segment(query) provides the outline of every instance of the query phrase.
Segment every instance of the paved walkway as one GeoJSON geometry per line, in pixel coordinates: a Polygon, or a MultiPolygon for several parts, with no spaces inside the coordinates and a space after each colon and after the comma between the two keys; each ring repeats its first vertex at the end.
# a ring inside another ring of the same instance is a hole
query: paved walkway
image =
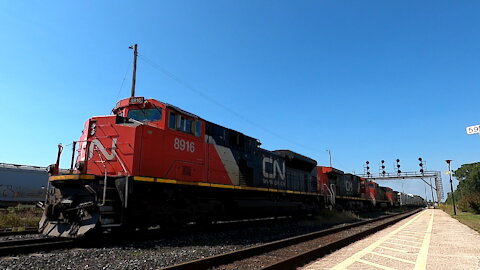
{"type": "Polygon", "coordinates": [[[354,270],[373,269],[416,269],[453,270],[480,269],[480,235],[476,232],[452,218],[441,210],[427,209],[369,237],[337,251],[303,268],[307,270],[326,269],[350,269],[354,270]]]}

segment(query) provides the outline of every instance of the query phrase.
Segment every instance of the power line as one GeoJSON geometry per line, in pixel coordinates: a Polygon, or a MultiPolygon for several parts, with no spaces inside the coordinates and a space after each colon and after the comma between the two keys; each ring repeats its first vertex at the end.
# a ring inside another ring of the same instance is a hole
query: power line
{"type": "Polygon", "coordinates": [[[117,96],[115,100],[118,100],[119,97],[125,81],[126,79],[126,77],[132,63],[131,62],[133,61],[130,61],[125,71],[124,77],[122,81],[121,85],[117,94],[117,96]]]}
{"type": "Polygon", "coordinates": [[[260,129],[271,135],[290,143],[309,150],[313,150],[319,153],[323,151],[298,143],[280,135],[249,119],[226,106],[194,87],[190,84],[177,76],[163,67],[157,64],[153,61],[140,54],[137,56],[142,60],[147,63],[179,84],[193,92],[199,95],[205,99],[216,105],[240,119],[259,129],[260,129]]]}

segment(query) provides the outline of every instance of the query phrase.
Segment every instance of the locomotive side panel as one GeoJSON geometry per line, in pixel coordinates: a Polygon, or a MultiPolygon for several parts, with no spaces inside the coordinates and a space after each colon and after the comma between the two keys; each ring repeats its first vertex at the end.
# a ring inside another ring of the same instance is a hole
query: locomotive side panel
{"type": "Polygon", "coordinates": [[[138,175],[144,176],[148,176],[194,182],[199,181],[205,181],[206,177],[205,159],[206,147],[202,137],[172,129],[165,130],[143,125],[140,138],[141,151],[137,157],[140,167],[138,175]]]}
{"type": "Polygon", "coordinates": [[[359,199],[360,195],[360,181],[358,177],[354,175],[350,174],[345,174],[338,178],[337,177],[336,186],[337,195],[339,196],[358,197],[359,199]]]}
{"type": "Polygon", "coordinates": [[[79,153],[77,156],[77,168],[83,173],[98,175],[104,175],[106,171],[108,176],[116,176],[136,173],[133,165],[134,161],[136,141],[136,130],[135,126],[117,124],[117,118],[114,116],[106,117],[94,117],[87,121],[80,140],[79,153]]]}

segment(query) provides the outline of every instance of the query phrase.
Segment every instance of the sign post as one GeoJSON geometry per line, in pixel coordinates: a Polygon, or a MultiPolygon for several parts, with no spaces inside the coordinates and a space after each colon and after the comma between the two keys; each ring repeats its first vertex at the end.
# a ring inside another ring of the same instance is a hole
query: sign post
{"type": "Polygon", "coordinates": [[[452,198],[453,204],[454,215],[456,215],[456,209],[454,193],[453,186],[452,176],[451,169],[450,165],[452,160],[445,160],[448,165],[448,169],[450,181],[451,191],[452,198]]]}

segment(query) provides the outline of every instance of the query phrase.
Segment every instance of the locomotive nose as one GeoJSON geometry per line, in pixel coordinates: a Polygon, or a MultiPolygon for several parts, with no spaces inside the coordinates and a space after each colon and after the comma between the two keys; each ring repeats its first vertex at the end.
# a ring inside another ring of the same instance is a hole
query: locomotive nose
{"type": "Polygon", "coordinates": [[[45,235],[49,236],[64,237],[69,237],[74,238],[83,236],[94,228],[99,221],[100,215],[93,195],[87,193],[85,186],[79,185],[73,185],[69,187],[71,192],[78,194],[76,195],[62,194],[56,194],[48,204],[39,223],[39,231],[45,235]],[[83,196],[78,196],[79,193],[83,196]]]}

